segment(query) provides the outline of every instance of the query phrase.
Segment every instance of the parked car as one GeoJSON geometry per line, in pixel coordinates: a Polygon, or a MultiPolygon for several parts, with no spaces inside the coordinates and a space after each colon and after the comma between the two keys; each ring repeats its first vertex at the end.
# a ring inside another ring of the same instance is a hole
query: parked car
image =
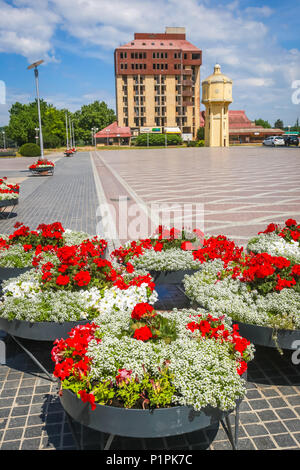
{"type": "Polygon", "coordinates": [[[283,136],[285,143],[286,146],[294,145],[298,146],[299,144],[299,139],[297,135],[283,135],[283,136]]]}
{"type": "Polygon", "coordinates": [[[284,139],[280,136],[269,136],[271,137],[267,137],[263,142],[263,145],[272,146],[284,146],[285,144],[285,143],[284,139]]]}

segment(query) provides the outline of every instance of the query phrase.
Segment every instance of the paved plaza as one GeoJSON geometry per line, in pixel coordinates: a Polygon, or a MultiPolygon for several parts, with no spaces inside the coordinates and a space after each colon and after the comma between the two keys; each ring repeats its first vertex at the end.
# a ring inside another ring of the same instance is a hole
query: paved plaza
{"type": "MultiPolygon", "coordinates": [[[[282,223],[288,218],[300,219],[300,148],[268,148],[250,147],[208,148],[97,151],[77,153],[74,157],[65,158],[60,154],[49,157],[56,163],[54,176],[32,176],[27,169],[33,158],[0,158],[0,177],[7,176],[9,180],[20,183],[20,200],[11,217],[0,221],[0,233],[10,233],[17,220],[34,228],[40,223],[60,221],[64,227],[108,238],[115,224],[119,228],[120,214],[119,196],[126,200],[129,208],[135,204],[142,207],[150,222],[152,215],[149,209],[152,204],[192,204],[197,209],[191,212],[191,225],[197,217],[202,220],[205,233],[225,235],[244,245],[270,222],[282,223]],[[101,218],[99,207],[109,203],[118,217],[111,217],[108,227],[101,218]]],[[[59,399],[57,383],[50,380],[12,339],[6,337],[6,364],[0,366],[0,450],[71,450],[76,448],[75,441],[59,399]]],[[[240,408],[239,449],[262,450],[300,449],[300,366],[292,364],[291,351],[280,355],[277,350],[257,347],[255,359],[250,363],[247,382],[248,393],[240,408]]],[[[216,426],[204,431],[161,439],[132,439],[116,437],[111,446],[111,450],[203,450],[225,450],[231,448],[224,429],[216,426]]],[[[54,368],[50,358],[51,344],[25,341],[26,347],[37,355],[50,374],[54,368]]],[[[85,429],[82,440],[85,449],[96,449],[100,439],[99,433],[85,429]]],[[[112,247],[120,241],[115,238],[112,247]]]]}

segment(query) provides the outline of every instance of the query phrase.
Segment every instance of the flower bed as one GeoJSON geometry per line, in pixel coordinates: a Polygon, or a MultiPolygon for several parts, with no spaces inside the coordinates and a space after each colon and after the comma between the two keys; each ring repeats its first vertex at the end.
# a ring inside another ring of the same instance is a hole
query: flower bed
{"type": "Polygon", "coordinates": [[[11,184],[7,183],[7,177],[2,177],[4,178],[0,178],[0,202],[2,201],[17,200],[19,197],[19,190],[20,188],[18,184],[11,184]]]}
{"type": "Polygon", "coordinates": [[[118,249],[112,252],[112,257],[120,263],[138,270],[143,270],[155,272],[168,272],[192,270],[197,270],[200,266],[199,262],[193,258],[193,251],[199,248],[203,241],[203,233],[196,229],[192,234],[184,230],[180,231],[173,228],[167,230],[160,226],[152,238],[133,241],[118,249]]]}
{"type": "Polygon", "coordinates": [[[170,312],[156,312],[149,303],[141,302],[130,309],[103,313],[93,323],[74,328],[66,340],[57,339],[52,352],[52,358],[55,363],[54,375],[60,379],[62,389],[69,389],[84,402],[89,402],[94,410],[98,404],[120,408],[146,409],[167,408],[177,406],[191,406],[197,411],[209,406],[223,410],[235,409],[236,401],[245,395],[245,383],[241,376],[247,368],[247,362],[253,358],[253,345],[239,335],[237,327],[225,322],[223,317],[215,318],[201,310],[174,310],[170,312]]]}
{"type": "Polygon", "coordinates": [[[222,259],[216,259],[204,264],[202,270],[192,276],[187,276],[184,281],[185,293],[193,301],[216,314],[221,312],[236,321],[279,329],[295,330],[300,328],[300,266],[282,257],[275,257],[266,253],[256,254],[252,253],[248,255],[243,254],[239,259],[235,257],[233,261],[227,260],[226,264],[222,259]]]}
{"type": "Polygon", "coordinates": [[[255,237],[249,240],[247,247],[248,252],[261,253],[266,252],[274,256],[282,256],[290,260],[295,263],[300,263],[300,225],[293,219],[288,219],[285,223],[285,227],[281,227],[278,225],[273,223],[268,225],[266,229],[255,237]]]}
{"type": "Polygon", "coordinates": [[[21,223],[16,223],[14,227],[15,231],[9,235],[2,235],[0,238],[0,268],[16,268],[20,269],[33,267],[32,262],[34,262],[34,266],[43,259],[45,262],[53,260],[53,254],[58,247],[65,245],[71,245],[78,244],[88,239],[93,240],[101,245],[103,249],[103,256],[107,246],[106,241],[98,239],[84,232],[78,232],[63,228],[60,222],[55,222],[51,224],[41,224],[34,230],[33,230],[21,223]]]}
{"type": "Polygon", "coordinates": [[[16,278],[8,280],[3,283],[3,298],[0,304],[0,316],[9,320],[15,319],[34,322],[39,321],[48,321],[59,322],[83,319],[92,319],[107,310],[111,311],[121,308],[125,309],[141,299],[146,300],[151,299],[155,301],[154,285],[151,280],[150,276],[135,276],[134,272],[130,274],[123,268],[114,269],[113,264],[102,258],[103,244],[90,240],[85,240],[81,244],[69,246],[63,245],[51,251],[52,256],[51,261],[45,262],[44,257],[40,260],[35,256],[33,263],[36,269],[23,274],[16,278]]]}

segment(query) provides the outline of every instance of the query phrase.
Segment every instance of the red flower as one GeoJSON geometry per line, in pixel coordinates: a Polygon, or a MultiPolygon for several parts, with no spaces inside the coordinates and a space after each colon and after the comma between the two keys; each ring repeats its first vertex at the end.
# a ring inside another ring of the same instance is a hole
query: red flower
{"type": "Polygon", "coordinates": [[[145,316],[149,317],[154,317],[156,314],[154,310],[153,306],[147,303],[140,303],[136,305],[133,310],[131,316],[132,319],[140,320],[141,318],[145,316]]]}
{"type": "Polygon", "coordinates": [[[287,220],[286,219],[285,225],[286,223],[286,226],[290,227],[297,224],[296,220],[291,218],[287,220]]]}
{"type": "Polygon", "coordinates": [[[32,245],[30,244],[24,244],[23,247],[24,251],[27,252],[31,250],[32,249],[32,245]]]}
{"type": "Polygon", "coordinates": [[[90,403],[92,411],[93,410],[97,409],[96,408],[95,400],[95,396],[93,394],[89,393],[84,390],[80,390],[78,393],[80,396],[83,403],[90,403]]]}
{"type": "Polygon", "coordinates": [[[294,230],[296,231],[291,231],[290,234],[294,241],[298,241],[300,237],[300,231],[298,231],[294,230]]]}
{"type": "Polygon", "coordinates": [[[128,262],[126,265],[126,270],[129,274],[130,273],[134,272],[134,266],[130,263],[128,262]]]}
{"type": "Polygon", "coordinates": [[[154,250],[159,252],[162,251],[163,247],[163,244],[159,242],[157,242],[154,247],[154,250]]]}
{"type": "Polygon", "coordinates": [[[74,280],[77,284],[80,287],[88,285],[90,283],[91,279],[90,273],[87,271],[80,271],[74,276],[74,280]]]}
{"type": "Polygon", "coordinates": [[[247,370],[247,363],[244,361],[240,361],[238,365],[237,370],[238,374],[241,375],[247,370]]]}
{"type": "Polygon", "coordinates": [[[294,265],[291,272],[291,275],[296,276],[300,276],[300,265],[298,264],[299,265],[294,265]]]}
{"type": "Polygon", "coordinates": [[[56,280],[56,284],[62,286],[63,286],[67,285],[70,281],[70,279],[68,275],[59,275],[56,280]]]}
{"type": "Polygon", "coordinates": [[[131,377],[132,371],[133,370],[120,369],[118,370],[119,374],[116,377],[116,381],[117,385],[124,384],[128,383],[131,377]]]}
{"type": "Polygon", "coordinates": [[[143,326],[143,327],[136,329],[134,333],[134,338],[138,340],[146,341],[150,339],[153,336],[151,330],[148,326],[143,326]]]}

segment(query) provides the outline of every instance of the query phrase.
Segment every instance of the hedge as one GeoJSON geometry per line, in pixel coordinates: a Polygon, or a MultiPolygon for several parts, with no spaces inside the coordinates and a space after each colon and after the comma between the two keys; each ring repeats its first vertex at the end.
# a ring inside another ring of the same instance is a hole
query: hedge
{"type": "Polygon", "coordinates": [[[150,146],[164,146],[165,144],[165,138],[167,135],[167,145],[181,145],[183,141],[182,140],[180,135],[176,134],[141,134],[136,138],[135,142],[135,146],[147,146],[147,142],[150,146]],[[148,135],[148,140],[147,138],[148,135]]]}
{"type": "Polygon", "coordinates": [[[28,143],[24,144],[20,147],[19,152],[22,156],[31,157],[37,157],[41,155],[41,151],[39,146],[37,144],[33,143],[28,143]]]}

